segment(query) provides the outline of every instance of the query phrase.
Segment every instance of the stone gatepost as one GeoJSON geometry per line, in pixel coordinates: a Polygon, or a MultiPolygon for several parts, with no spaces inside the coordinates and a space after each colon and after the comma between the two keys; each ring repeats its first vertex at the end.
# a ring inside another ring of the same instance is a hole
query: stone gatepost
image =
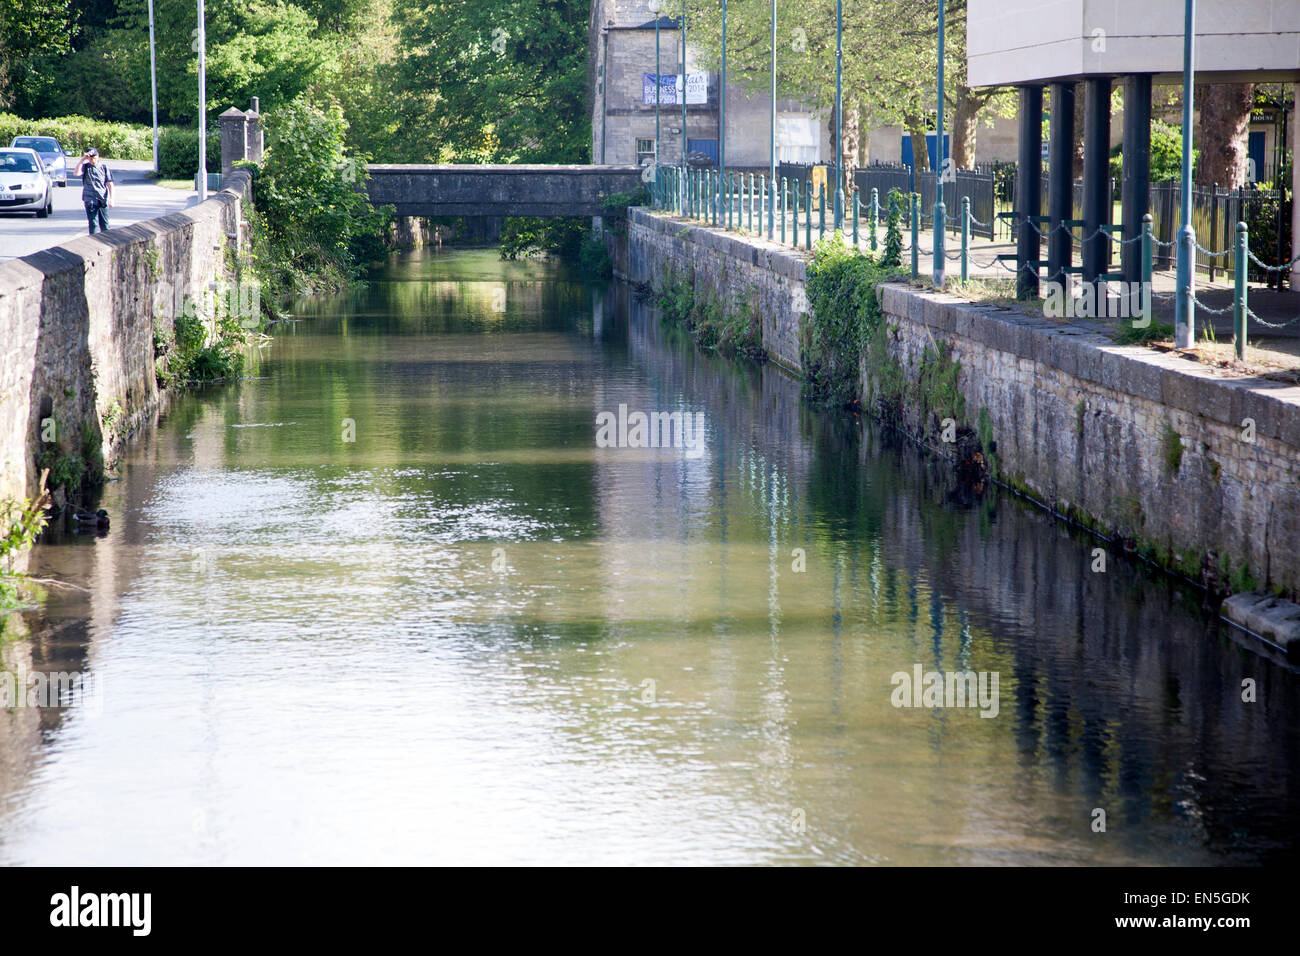
{"type": "Polygon", "coordinates": [[[224,176],[229,175],[237,162],[248,158],[247,126],[246,115],[236,108],[232,107],[220,115],[219,119],[221,134],[221,171],[224,176]]]}
{"type": "Polygon", "coordinates": [[[250,109],[246,112],[247,140],[247,159],[258,163],[262,160],[264,152],[264,143],[260,115],[260,101],[258,97],[251,97],[250,102],[250,109]]]}

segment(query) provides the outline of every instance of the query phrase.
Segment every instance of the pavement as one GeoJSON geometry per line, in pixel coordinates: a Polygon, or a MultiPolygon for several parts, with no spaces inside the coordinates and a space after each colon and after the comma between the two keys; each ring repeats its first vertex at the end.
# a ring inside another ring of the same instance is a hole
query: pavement
{"type": "MultiPolygon", "coordinates": [[[[81,201],[81,180],[69,175],[67,188],[54,188],[54,213],[47,219],[37,219],[33,213],[0,213],[0,261],[22,257],[88,234],[88,223],[81,201]]],[[[153,181],[151,161],[110,160],[106,161],[115,176],[115,206],[107,211],[110,229],[171,213],[195,204],[198,194],[193,190],[186,191],[156,186],[153,181]]]]}

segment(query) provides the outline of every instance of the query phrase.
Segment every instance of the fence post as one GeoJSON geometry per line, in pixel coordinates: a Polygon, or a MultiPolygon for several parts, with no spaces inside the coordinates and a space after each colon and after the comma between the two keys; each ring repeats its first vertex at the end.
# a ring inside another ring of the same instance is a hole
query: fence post
{"type": "Polygon", "coordinates": [[[1143,327],[1149,327],[1152,321],[1153,305],[1151,284],[1153,267],[1153,216],[1149,212],[1143,215],[1141,253],[1141,280],[1143,287],[1140,300],[1143,304],[1143,327]]]}
{"type": "Polygon", "coordinates": [[[812,214],[813,192],[811,174],[805,182],[805,248],[811,250],[812,240],[812,214]]]}
{"type": "Polygon", "coordinates": [[[918,249],[919,237],[919,212],[920,198],[919,193],[913,192],[910,197],[911,229],[911,275],[914,280],[919,277],[919,253],[918,249]]]}
{"type": "Polygon", "coordinates": [[[782,176],[780,179],[780,194],[781,198],[780,219],[780,227],[781,243],[784,244],[786,240],[786,215],[789,205],[789,186],[787,177],[782,176]]]}
{"type": "Polygon", "coordinates": [[[853,244],[855,251],[859,251],[859,229],[860,207],[860,192],[855,188],[852,193],[853,199],[852,209],[853,221],[853,244]]]}
{"type": "Polygon", "coordinates": [[[961,281],[964,283],[968,281],[968,268],[970,225],[970,196],[962,196],[961,251],[961,281]]]}
{"type": "Polygon", "coordinates": [[[1247,305],[1248,287],[1247,283],[1248,227],[1245,222],[1238,222],[1236,229],[1236,238],[1234,288],[1234,339],[1236,356],[1239,361],[1244,361],[1247,341],[1247,305]]]}
{"type": "MultiPolygon", "coordinates": [[[[1207,245],[1212,251],[1218,243],[1218,185],[1216,181],[1212,184],[1211,197],[1211,213],[1210,234],[1207,245]]],[[[1215,277],[1216,265],[1216,256],[1207,256],[1208,262],[1208,281],[1212,283],[1215,277]]]]}
{"type": "Polygon", "coordinates": [[[767,201],[768,199],[768,186],[765,174],[760,174],[759,179],[758,220],[759,227],[757,232],[761,238],[764,220],[768,215],[767,201]]]}
{"type": "Polygon", "coordinates": [[[826,188],[825,184],[821,184],[818,188],[819,198],[819,240],[824,239],[825,235],[826,209],[826,188]]]}
{"type": "Polygon", "coordinates": [[[879,218],[879,202],[878,187],[872,187],[871,192],[871,199],[869,216],[870,228],[870,248],[874,253],[877,249],[877,230],[879,218]]]}

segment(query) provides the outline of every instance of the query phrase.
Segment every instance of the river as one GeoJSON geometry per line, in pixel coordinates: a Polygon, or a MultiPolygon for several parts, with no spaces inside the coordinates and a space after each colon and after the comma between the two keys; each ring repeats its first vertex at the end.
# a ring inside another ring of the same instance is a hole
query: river
{"type": "Polygon", "coordinates": [[[940,465],[885,430],[801,405],[798,383],[776,368],[706,356],[618,287],[583,284],[552,263],[502,263],[491,250],[399,254],[363,292],[306,300],[257,355],[245,380],[180,396],[127,450],[101,502],[113,518],[107,534],[54,535],[35,552],[33,572],[88,589],[50,588],[47,608],[8,617],[0,649],[7,672],[78,672],[97,689],[74,706],[0,709],[0,864],[530,863],[1251,864],[1295,855],[1300,804],[1300,676],[1205,609],[1201,593],[1113,552],[1096,571],[1095,541],[1006,492],[962,489],[940,465]],[[596,418],[621,409],[704,421],[702,441],[669,448],[598,447],[596,418]],[[960,708],[904,688],[915,673],[974,671],[988,693],[960,708]]]}

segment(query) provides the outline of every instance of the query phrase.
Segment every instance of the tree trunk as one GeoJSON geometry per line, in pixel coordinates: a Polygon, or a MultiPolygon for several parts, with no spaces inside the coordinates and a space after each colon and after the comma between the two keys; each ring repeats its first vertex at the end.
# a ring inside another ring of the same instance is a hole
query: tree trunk
{"type": "Polygon", "coordinates": [[[983,104],[979,97],[973,95],[969,87],[958,85],[956,101],[953,118],[951,156],[956,169],[968,169],[973,168],[976,148],[978,113],[983,104]]]}
{"type": "Polygon", "coordinates": [[[1243,184],[1247,178],[1248,142],[1248,129],[1253,101],[1254,87],[1251,83],[1210,84],[1197,89],[1199,116],[1194,143],[1200,152],[1193,180],[1202,186],[1217,183],[1222,188],[1231,189],[1243,184]]]}
{"type": "Polygon", "coordinates": [[[911,139],[913,155],[913,172],[929,171],[928,152],[928,147],[925,129],[918,118],[907,117],[906,127],[911,139]]]}

